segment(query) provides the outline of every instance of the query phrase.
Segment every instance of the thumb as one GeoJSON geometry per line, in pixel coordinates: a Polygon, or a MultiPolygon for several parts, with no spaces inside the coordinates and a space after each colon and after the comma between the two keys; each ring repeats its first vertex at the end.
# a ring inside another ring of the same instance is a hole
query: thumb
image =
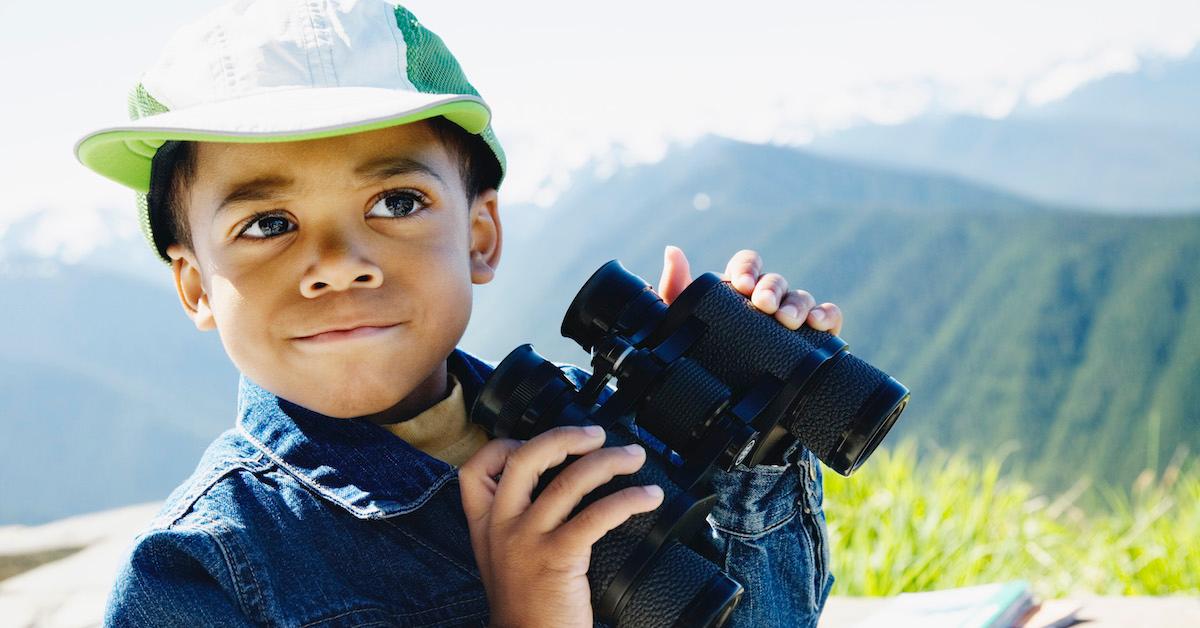
{"type": "Polygon", "coordinates": [[[660,280],[658,293],[668,305],[692,282],[688,261],[682,250],[676,246],[667,245],[664,252],[664,269],[660,280]]]}

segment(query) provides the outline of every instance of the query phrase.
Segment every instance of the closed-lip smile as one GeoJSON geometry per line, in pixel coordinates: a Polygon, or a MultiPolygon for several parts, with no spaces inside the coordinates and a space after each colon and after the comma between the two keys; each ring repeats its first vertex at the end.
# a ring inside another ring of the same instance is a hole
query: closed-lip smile
{"type": "Polygon", "coordinates": [[[317,343],[344,340],[355,338],[370,337],[399,326],[401,323],[374,323],[369,323],[345,325],[336,325],[309,335],[298,336],[293,339],[306,343],[317,343]]]}

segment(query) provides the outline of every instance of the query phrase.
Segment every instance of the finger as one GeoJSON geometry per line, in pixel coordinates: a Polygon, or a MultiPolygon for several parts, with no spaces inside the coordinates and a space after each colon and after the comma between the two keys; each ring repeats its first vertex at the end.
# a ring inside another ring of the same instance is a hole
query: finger
{"type": "Polygon", "coordinates": [[[827,302],[815,307],[809,312],[808,319],[808,323],[810,327],[823,331],[828,331],[834,335],[838,335],[841,330],[843,322],[843,316],[839,308],[835,304],[827,302]]]}
{"type": "Polygon", "coordinates": [[[524,513],[531,503],[531,494],[541,475],[546,470],[563,462],[568,455],[582,455],[598,448],[604,444],[604,431],[596,426],[586,428],[575,426],[561,426],[546,431],[527,441],[508,456],[496,492],[491,512],[492,524],[512,519],[524,513]]]}
{"type": "Polygon", "coordinates": [[[775,314],[788,287],[787,280],[777,273],[767,273],[760,277],[751,296],[751,302],[761,311],[768,314],[775,314]]]}
{"type": "Polygon", "coordinates": [[[592,503],[550,534],[552,542],[571,551],[582,551],[584,547],[589,548],[609,531],[623,523],[635,514],[651,511],[658,507],[663,502],[663,493],[661,488],[655,485],[629,487],[604,497],[592,503]]]}
{"type": "Polygon", "coordinates": [[[646,459],[646,452],[640,445],[633,444],[623,447],[607,447],[594,451],[571,463],[540,493],[526,512],[525,519],[540,532],[550,532],[565,522],[572,511],[588,493],[611,480],[617,475],[631,474],[641,468],[646,459]]]}
{"type": "Polygon", "coordinates": [[[521,441],[511,439],[497,438],[487,442],[468,459],[459,469],[458,475],[463,508],[469,523],[483,521],[491,510],[498,484],[496,476],[500,475],[509,456],[521,445],[521,441]]]}
{"type": "Polygon", "coordinates": [[[788,291],[774,317],[791,330],[798,329],[805,321],[809,313],[816,305],[815,300],[809,292],[801,290],[788,291]]]}
{"type": "Polygon", "coordinates": [[[741,250],[732,257],[727,265],[724,276],[731,281],[731,285],[740,293],[747,296],[751,295],[761,273],[763,262],[761,257],[755,250],[741,250]]]}
{"type": "Polygon", "coordinates": [[[458,473],[461,498],[464,512],[467,518],[470,541],[483,577],[490,578],[491,564],[489,546],[487,539],[491,507],[497,487],[495,476],[500,473],[508,456],[520,446],[520,442],[512,439],[494,439],[486,443],[461,466],[458,473]]]}
{"type": "Polygon", "coordinates": [[[691,282],[690,268],[686,257],[680,248],[668,245],[664,252],[664,267],[659,284],[658,294],[662,297],[665,303],[670,304],[691,282]]]}

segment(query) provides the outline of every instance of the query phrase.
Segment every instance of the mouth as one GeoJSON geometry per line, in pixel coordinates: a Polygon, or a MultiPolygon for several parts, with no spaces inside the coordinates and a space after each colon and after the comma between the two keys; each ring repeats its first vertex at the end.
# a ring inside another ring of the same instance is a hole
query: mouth
{"type": "Polygon", "coordinates": [[[402,323],[373,325],[362,325],[349,328],[332,329],[310,335],[295,337],[294,340],[302,344],[317,344],[343,341],[362,338],[370,338],[383,334],[400,327],[402,323]]]}

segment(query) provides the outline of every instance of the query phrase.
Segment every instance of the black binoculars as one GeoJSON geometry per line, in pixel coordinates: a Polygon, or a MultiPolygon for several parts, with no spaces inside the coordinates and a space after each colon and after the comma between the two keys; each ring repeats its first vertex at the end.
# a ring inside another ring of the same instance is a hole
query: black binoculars
{"type": "MultiPolygon", "coordinates": [[[[585,496],[572,515],[596,500],[628,486],[659,484],[665,493],[660,508],[633,516],[594,544],[588,574],[595,617],[612,626],[721,626],[741,598],[744,588],[721,570],[698,537],[716,500],[710,480],[713,471],[759,464],[766,452],[763,438],[779,425],[833,470],[848,477],[867,459],[890,430],[907,404],[910,392],[900,382],[849,353],[842,338],[804,326],[792,331],[758,309],[717,275],[709,272],[693,280],[668,307],[646,282],[612,260],[593,273],[569,306],[560,331],[592,355],[592,373],[580,390],[556,365],[522,344],[496,367],[471,408],[471,420],[496,437],[526,439],[559,425],[601,425],[607,432],[606,446],[640,443],[648,453],[645,464],[634,474],[619,476],[585,496]],[[678,456],[655,455],[663,446],[678,456]],[[660,446],[646,444],[646,433],[660,446]]],[[[576,456],[543,474],[535,490],[536,495],[576,456]]]]}

